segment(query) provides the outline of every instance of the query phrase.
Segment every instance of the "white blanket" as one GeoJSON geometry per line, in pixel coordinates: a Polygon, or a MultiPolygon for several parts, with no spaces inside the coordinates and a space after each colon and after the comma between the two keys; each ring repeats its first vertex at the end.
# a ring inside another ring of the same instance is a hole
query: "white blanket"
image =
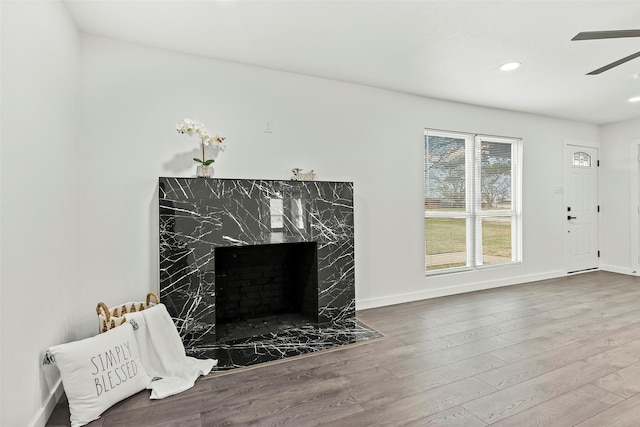
{"type": "Polygon", "coordinates": [[[186,355],[185,350],[176,328],[163,303],[158,304],[140,312],[126,314],[127,320],[134,324],[134,333],[138,346],[141,360],[149,375],[154,379],[147,388],[151,390],[151,399],[161,399],[184,391],[192,387],[199,376],[208,374],[217,363],[216,359],[197,359],[186,355]]]}

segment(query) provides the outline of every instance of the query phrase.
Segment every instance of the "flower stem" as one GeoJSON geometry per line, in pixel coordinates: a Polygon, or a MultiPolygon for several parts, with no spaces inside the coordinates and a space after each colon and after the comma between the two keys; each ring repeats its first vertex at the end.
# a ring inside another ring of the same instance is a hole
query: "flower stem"
{"type": "Polygon", "coordinates": [[[202,163],[204,166],[205,162],[205,147],[203,143],[201,144],[202,148],[202,163]]]}

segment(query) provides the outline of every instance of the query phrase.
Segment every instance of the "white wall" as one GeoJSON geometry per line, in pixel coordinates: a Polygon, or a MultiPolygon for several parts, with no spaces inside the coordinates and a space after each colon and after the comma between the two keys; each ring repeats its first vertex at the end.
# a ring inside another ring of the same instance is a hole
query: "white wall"
{"type": "Polygon", "coordinates": [[[420,298],[557,276],[564,273],[564,215],[561,195],[555,193],[556,186],[563,186],[562,166],[563,138],[598,141],[598,126],[447,102],[366,87],[189,56],[88,36],[82,36],[81,154],[83,165],[81,196],[83,202],[81,266],[86,285],[82,298],[87,323],[93,315],[91,308],[99,299],[110,303],[140,297],[157,286],[157,262],[155,206],[157,176],[191,176],[196,168],[191,160],[198,141],[175,132],[174,125],[185,116],[203,122],[212,132],[227,136],[228,148],[215,162],[217,177],[289,179],[291,168],[315,169],[320,180],[354,180],[356,192],[356,286],[358,309],[420,298]],[[423,271],[423,129],[427,127],[524,138],[524,262],[522,266],[425,278],[423,271]],[[273,121],[273,133],[263,133],[265,121],[273,121]]]}
{"type": "Polygon", "coordinates": [[[74,311],[79,307],[78,254],[78,158],[75,146],[79,65],[78,34],[64,7],[58,2],[16,2],[2,1],[1,139],[0,178],[1,252],[1,332],[2,342],[0,371],[2,396],[0,426],[43,425],[52,408],[48,404],[55,403],[59,375],[54,367],[42,368],[41,361],[45,349],[52,345],[75,339],[78,324],[74,311]]]}
{"type": "Polygon", "coordinates": [[[633,185],[631,177],[637,174],[638,156],[637,149],[632,153],[631,142],[640,138],[640,118],[601,126],[601,187],[606,191],[601,191],[601,267],[606,270],[629,274],[635,270],[638,275],[637,262],[632,263],[631,254],[631,244],[640,245],[639,235],[632,236],[631,230],[638,231],[637,223],[634,228],[631,221],[638,219],[637,214],[632,215],[632,203],[637,206],[638,184],[637,176],[633,185]]]}

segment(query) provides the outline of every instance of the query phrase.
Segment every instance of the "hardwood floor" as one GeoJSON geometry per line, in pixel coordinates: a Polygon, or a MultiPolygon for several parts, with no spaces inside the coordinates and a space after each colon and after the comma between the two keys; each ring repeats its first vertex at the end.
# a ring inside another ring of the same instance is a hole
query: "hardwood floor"
{"type": "MultiPolygon", "coordinates": [[[[493,426],[568,426],[593,427],[640,426],[640,278],[603,272],[594,272],[563,278],[360,311],[357,318],[386,336],[375,341],[280,362],[209,376],[198,381],[191,390],[163,400],[149,401],[149,391],[144,391],[116,405],[89,426],[222,426],[245,425],[270,426],[454,426],[458,427],[493,426]]],[[[47,426],[68,426],[68,408],[61,401],[47,426]]]]}

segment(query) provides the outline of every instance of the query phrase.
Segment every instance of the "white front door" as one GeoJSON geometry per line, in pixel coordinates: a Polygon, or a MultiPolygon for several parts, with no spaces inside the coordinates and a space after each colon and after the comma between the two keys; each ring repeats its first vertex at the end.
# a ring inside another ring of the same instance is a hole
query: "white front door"
{"type": "Polygon", "coordinates": [[[598,221],[597,214],[599,210],[597,193],[598,173],[598,149],[594,148],[574,145],[566,145],[564,158],[565,164],[565,203],[566,245],[566,268],[568,273],[597,269],[599,265],[598,240],[598,221]]]}

